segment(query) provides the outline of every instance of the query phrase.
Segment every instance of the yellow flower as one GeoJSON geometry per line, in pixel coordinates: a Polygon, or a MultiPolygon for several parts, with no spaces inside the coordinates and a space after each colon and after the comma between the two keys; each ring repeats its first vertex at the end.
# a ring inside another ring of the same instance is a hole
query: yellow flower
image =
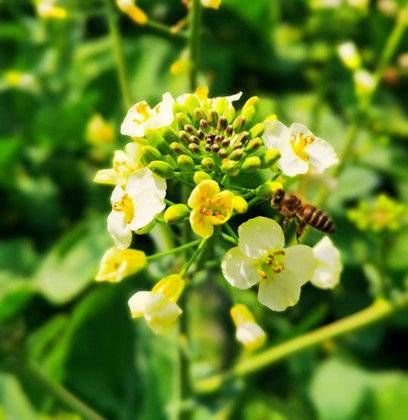
{"type": "Polygon", "coordinates": [[[56,1],[54,0],[40,0],[35,2],[37,14],[44,19],[57,19],[61,20],[67,18],[68,14],[66,9],[62,7],[55,5],[56,1]]]}
{"type": "Polygon", "coordinates": [[[213,180],[204,180],[193,189],[188,200],[188,205],[193,209],[190,215],[190,223],[193,231],[198,235],[208,239],[213,233],[214,225],[219,225],[228,221],[232,214],[234,194],[227,190],[221,191],[217,182],[213,180]]]}
{"type": "Polygon", "coordinates": [[[237,340],[243,344],[248,350],[254,350],[262,346],[265,342],[266,338],[266,334],[262,328],[257,324],[253,315],[250,311],[245,305],[241,304],[237,304],[232,307],[230,311],[231,316],[236,327],[236,336],[237,340]]]}
{"type": "Polygon", "coordinates": [[[111,144],[114,140],[114,130],[112,125],[107,121],[99,114],[95,113],[89,120],[87,124],[86,131],[86,138],[89,143],[98,145],[103,144],[111,144]]]}
{"type": "Polygon", "coordinates": [[[181,308],[176,303],[184,288],[185,282],[179,274],[173,274],[162,279],[155,285],[151,291],[141,291],[136,293],[129,299],[128,304],[131,312],[132,318],[144,317],[147,324],[154,332],[159,334],[167,332],[175,323],[182,312],[181,308]]]}
{"type": "Polygon", "coordinates": [[[140,25],[144,25],[148,20],[148,17],[144,11],[137,6],[135,4],[134,0],[116,0],[116,3],[119,9],[128,16],[136,23],[140,25]]]}
{"type": "Polygon", "coordinates": [[[139,250],[127,249],[122,250],[112,247],[106,251],[101,260],[98,272],[95,279],[100,282],[104,281],[114,283],[121,281],[125,277],[129,276],[139,271],[145,267],[147,262],[145,253],[139,250]]]}
{"type": "Polygon", "coordinates": [[[202,5],[207,8],[219,9],[221,2],[221,0],[201,0],[202,5]]]}

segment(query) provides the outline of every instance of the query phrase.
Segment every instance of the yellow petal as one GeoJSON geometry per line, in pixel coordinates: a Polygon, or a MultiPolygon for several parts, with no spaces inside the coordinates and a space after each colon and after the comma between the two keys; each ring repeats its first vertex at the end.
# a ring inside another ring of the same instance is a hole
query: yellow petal
{"type": "Polygon", "coordinates": [[[220,189],[218,184],[216,181],[207,179],[203,181],[194,188],[190,195],[188,200],[188,204],[191,208],[196,209],[200,208],[202,206],[207,203],[209,199],[213,197],[215,194],[219,193],[220,189]]]}
{"type": "Polygon", "coordinates": [[[210,222],[215,225],[223,224],[230,218],[232,213],[233,207],[234,194],[230,191],[224,190],[215,195],[212,200],[212,208],[215,209],[215,213],[219,212],[210,217],[210,222]]]}
{"type": "Polygon", "coordinates": [[[198,235],[204,238],[208,238],[213,234],[214,228],[212,224],[207,216],[203,215],[197,210],[193,210],[190,214],[190,223],[193,231],[198,235]]]}
{"type": "Polygon", "coordinates": [[[231,308],[230,313],[232,318],[235,325],[238,326],[244,322],[255,322],[254,316],[246,306],[242,304],[236,304],[231,308]]]}
{"type": "Polygon", "coordinates": [[[183,290],[185,285],[185,282],[179,274],[174,274],[167,276],[160,280],[152,289],[152,293],[161,293],[167,297],[171,301],[175,303],[177,301],[183,290]]]}

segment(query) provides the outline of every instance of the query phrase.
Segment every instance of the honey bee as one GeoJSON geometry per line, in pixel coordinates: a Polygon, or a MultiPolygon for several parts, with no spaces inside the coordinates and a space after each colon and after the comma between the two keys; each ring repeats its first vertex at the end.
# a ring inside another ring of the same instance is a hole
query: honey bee
{"type": "Polygon", "coordinates": [[[289,221],[294,218],[298,221],[298,225],[296,229],[296,236],[298,240],[303,233],[306,226],[309,225],[318,230],[328,233],[334,232],[334,224],[331,218],[323,211],[310,204],[304,203],[295,194],[286,193],[284,190],[280,189],[273,195],[271,202],[271,206],[277,209],[280,214],[284,217],[284,226],[286,226],[289,221]]]}

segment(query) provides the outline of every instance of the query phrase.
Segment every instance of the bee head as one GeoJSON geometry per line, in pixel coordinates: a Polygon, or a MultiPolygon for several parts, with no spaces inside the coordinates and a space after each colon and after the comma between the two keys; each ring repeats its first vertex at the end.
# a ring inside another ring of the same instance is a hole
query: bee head
{"type": "Polygon", "coordinates": [[[275,208],[279,206],[282,201],[284,197],[285,193],[282,189],[280,189],[276,191],[271,200],[271,206],[275,208]]]}

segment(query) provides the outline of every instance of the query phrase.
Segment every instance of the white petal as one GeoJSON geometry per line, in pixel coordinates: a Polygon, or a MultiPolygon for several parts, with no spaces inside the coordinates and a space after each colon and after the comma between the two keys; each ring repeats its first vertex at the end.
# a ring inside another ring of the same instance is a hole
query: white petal
{"type": "Polygon", "coordinates": [[[285,240],[282,229],[276,221],[265,217],[260,216],[249,220],[240,225],[238,230],[239,236],[239,241],[238,245],[242,253],[251,258],[259,258],[265,255],[265,252],[272,249],[278,249],[283,248],[285,240]]]}
{"type": "Polygon", "coordinates": [[[281,153],[289,147],[290,133],[289,129],[284,124],[277,120],[274,120],[267,123],[265,132],[263,136],[263,140],[265,145],[268,149],[272,148],[281,151],[281,153]]]}
{"type": "Polygon", "coordinates": [[[242,289],[247,289],[259,282],[260,278],[255,265],[256,261],[242,254],[242,253],[238,247],[234,247],[227,252],[224,257],[221,264],[222,271],[225,278],[232,286],[242,289]]]}
{"type": "Polygon", "coordinates": [[[317,260],[317,267],[312,276],[311,280],[312,284],[319,288],[326,289],[335,287],[339,281],[342,268],[340,253],[338,249],[333,244],[329,237],[326,236],[317,243],[313,248],[313,252],[316,260],[317,260]]]}
{"type": "Polygon", "coordinates": [[[134,216],[129,224],[129,228],[134,231],[135,231],[144,227],[151,223],[157,214],[159,214],[165,207],[165,202],[161,198],[157,197],[158,196],[151,192],[147,194],[139,193],[132,195],[133,204],[134,208],[134,216]]]}
{"type": "Polygon", "coordinates": [[[135,193],[140,195],[144,194],[155,195],[160,198],[164,199],[166,192],[167,185],[165,180],[157,176],[151,171],[147,168],[143,168],[136,171],[129,177],[126,189],[126,192],[132,197],[135,193]]]}
{"type": "Polygon", "coordinates": [[[130,309],[133,318],[143,316],[145,309],[146,304],[149,302],[150,298],[151,292],[145,291],[139,291],[141,292],[137,292],[133,295],[131,297],[128,301],[128,305],[130,309]]]}
{"type": "Polygon", "coordinates": [[[250,348],[255,348],[263,344],[266,337],[266,335],[264,331],[259,325],[254,322],[244,322],[238,326],[236,332],[236,336],[237,340],[246,346],[250,348]]]}
{"type": "Polygon", "coordinates": [[[299,134],[309,135],[313,135],[313,134],[308,128],[308,127],[303,124],[299,123],[292,123],[290,127],[289,126],[290,134],[296,136],[299,134]]]}
{"type": "Polygon", "coordinates": [[[241,92],[236,93],[238,94],[231,95],[224,98],[228,100],[227,101],[231,103],[232,102],[237,101],[241,98],[243,93],[241,92]]]}
{"type": "Polygon", "coordinates": [[[116,186],[113,191],[111,195],[110,201],[112,205],[116,202],[121,200],[125,194],[125,190],[120,186],[116,186]]]}
{"type": "Polygon", "coordinates": [[[315,138],[313,142],[305,148],[305,152],[309,155],[309,161],[313,168],[313,173],[321,173],[327,168],[337,163],[338,160],[337,155],[331,144],[319,138],[315,138]]]}
{"type": "Polygon", "coordinates": [[[112,211],[109,215],[107,221],[107,229],[109,233],[112,237],[117,248],[121,249],[125,249],[129,247],[132,239],[132,233],[129,227],[129,225],[124,222],[124,216],[122,212],[112,211]]]}
{"type": "Polygon", "coordinates": [[[145,126],[145,122],[139,123],[134,120],[140,119],[140,114],[136,110],[134,104],[128,111],[126,115],[124,120],[121,125],[120,131],[122,135],[127,135],[133,137],[142,137],[144,134],[145,126]]]}
{"type": "Polygon", "coordinates": [[[160,334],[165,332],[172,327],[182,312],[181,308],[176,303],[172,302],[161,293],[150,293],[149,300],[145,305],[145,310],[144,314],[146,321],[151,329],[156,333],[160,334]]]}
{"type": "Polygon", "coordinates": [[[278,166],[286,176],[295,176],[299,174],[304,174],[308,172],[309,168],[309,163],[303,160],[294,153],[293,149],[290,147],[281,151],[281,157],[278,161],[278,166]]]}
{"type": "Polygon", "coordinates": [[[311,247],[304,245],[296,245],[285,249],[285,253],[284,264],[285,268],[284,271],[289,271],[292,277],[296,278],[299,284],[303,285],[310,280],[315,269],[317,264],[311,247]]]}
{"type": "Polygon", "coordinates": [[[271,278],[261,281],[259,286],[258,297],[259,302],[264,305],[275,311],[282,311],[291,306],[295,305],[299,300],[302,282],[301,284],[296,277],[292,275],[290,271],[285,269],[280,273],[275,275],[271,278]]]}

